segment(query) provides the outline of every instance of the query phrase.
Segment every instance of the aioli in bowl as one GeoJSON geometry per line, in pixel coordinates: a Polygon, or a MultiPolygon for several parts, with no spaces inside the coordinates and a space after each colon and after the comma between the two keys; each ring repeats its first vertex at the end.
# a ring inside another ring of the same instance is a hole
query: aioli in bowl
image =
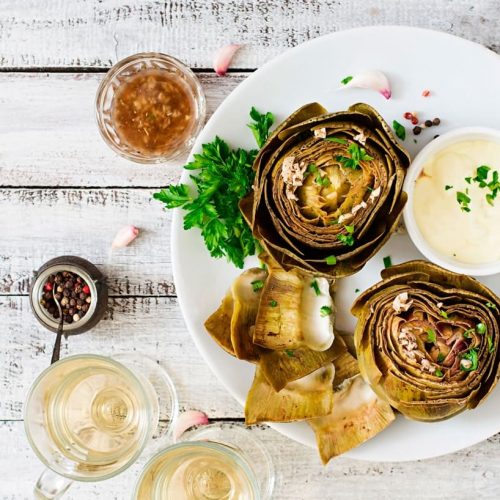
{"type": "Polygon", "coordinates": [[[416,222],[423,236],[435,250],[467,264],[482,264],[500,261],[500,195],[497,200],[486,195],[494,196],[495,190],[488,187],[498,183],[498,172],[500,172],[500,142],[482,139],[462,140],[450,145],[428,159],[415,183],[413,208],[416,222]]]}

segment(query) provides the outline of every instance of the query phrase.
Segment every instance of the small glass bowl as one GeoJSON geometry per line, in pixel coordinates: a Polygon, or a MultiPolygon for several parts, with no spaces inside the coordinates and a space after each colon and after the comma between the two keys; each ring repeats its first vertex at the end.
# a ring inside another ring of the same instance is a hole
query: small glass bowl
{"type": "Polygon", "coordinates": [[[96,117],[100,133],[106,143],[117,153],[127,159],[143,164],[160,163],[174,159],[180,155],[189,151],[193,144],[204,123],[206,111],[206,100],[200,83],[194,72],[180,61],[165,54],[153,52],[146,52],[130,56],[116,63],[108,72],[98,88],[96,99],[96,117]],[[122,82],[145,69],[156,69],[169,72],[182,80],[190,93],[194,103],[194,113],[192,130],[183,143],[176,149],[160,155],[148,155],[133,148],[124,142],[119,136],[113,123],[112,110],[114,95],[122,82]]]}

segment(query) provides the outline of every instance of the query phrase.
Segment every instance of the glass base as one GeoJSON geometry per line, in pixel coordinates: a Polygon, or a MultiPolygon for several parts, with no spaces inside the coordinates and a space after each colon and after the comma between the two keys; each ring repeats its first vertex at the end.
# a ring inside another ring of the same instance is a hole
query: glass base
{"type": "Polygon", "coordinates": [[[179,442],[188,441],[207,441],[224,445],[234,450],[243,456],[253,470],[259,485],[261,495],[261,499],[266,500],[270,499],[274,490],[275,480],[275,474],[274,465],[268,451],[262,442],[254,436],[252,431],[233,423],[217,423],[201,427],[192,431],[188,431],[181,436],[179,442]]]}
{"type": "Polygon", "coordinates": [[[160,449],[171,444],[171,438],[173,427],[178,416],[178,399],[174,384],[167,372],[163,367],[152,359],[141,354],[133,353],[124,353],[111,356],[117,361],[121,363],[134,372],[137,376],[145,378],[151,385],[156,395],[158,406],[158,423],[152,435],[151,440],[145,449],[145,455],[150,456],[160,449]]]}

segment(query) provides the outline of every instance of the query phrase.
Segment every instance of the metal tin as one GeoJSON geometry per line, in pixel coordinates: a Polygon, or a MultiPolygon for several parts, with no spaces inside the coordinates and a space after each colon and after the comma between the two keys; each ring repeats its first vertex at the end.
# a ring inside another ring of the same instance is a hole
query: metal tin
{"type": "Polygon", "coordinates": [[[74,256],[61,256],[50,260],[41,266],[39,270],[35,273],[35,278],[30,289],[30,304],[33,312],[38,321],[49,330],[56,333],[59,325],[59,320],[53,318],[51,314],[40,304],[43,293],[43,287],[50,275],[64,271],[73,272],[82,278],[90,288],[90,293],[92,298],[89,309],[79,322],[69,324],[64,322],[64,333],[68,335],[75,335],[87,331],[96,325],[102,318],[106,310],[108,299],[108,289],[106,284],[104,275],[90,262],[82,258],[74,256]]]}

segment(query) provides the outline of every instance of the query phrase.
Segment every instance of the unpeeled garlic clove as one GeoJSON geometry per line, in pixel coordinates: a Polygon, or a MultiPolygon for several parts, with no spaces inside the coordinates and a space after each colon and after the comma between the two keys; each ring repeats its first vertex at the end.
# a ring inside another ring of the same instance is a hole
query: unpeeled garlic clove
{"type": "Polygon", "coordinates": [[[392,94],[391,88],[389,80],[385,74],[378,70],[365,70],[353,76],[342,88],[354,87],[361,88],[371,89],[376,91],[383,95],[386,99],[390,99],[392,94]]]}
{"type": "Polygon", "coordinates": [[[173,438],[175,442],[183,435],[185,431],[195,426],[203,425],[207,425],[209,422],[207,415],[203,412],[195,410],[190,410],[180,414],[176,421],[174,425],[173,432],[173,438]]]}
{"type": "Polygon", "coordinates": [[[128,225],[121,228],[117,233],[112,243],[112,248],[122,248],[128,245],[137,237],[139,233],[139,229],[133,225],[128,225]]]}
{"type": "Polygon", "coordinates": [[[242,45],[238,44],[229,44],[222,47],[216,52],[214,59],[214,70],[218,76],[223,76],[225,75],[233,57],[236,52],[240,49],[242,45]]]}

